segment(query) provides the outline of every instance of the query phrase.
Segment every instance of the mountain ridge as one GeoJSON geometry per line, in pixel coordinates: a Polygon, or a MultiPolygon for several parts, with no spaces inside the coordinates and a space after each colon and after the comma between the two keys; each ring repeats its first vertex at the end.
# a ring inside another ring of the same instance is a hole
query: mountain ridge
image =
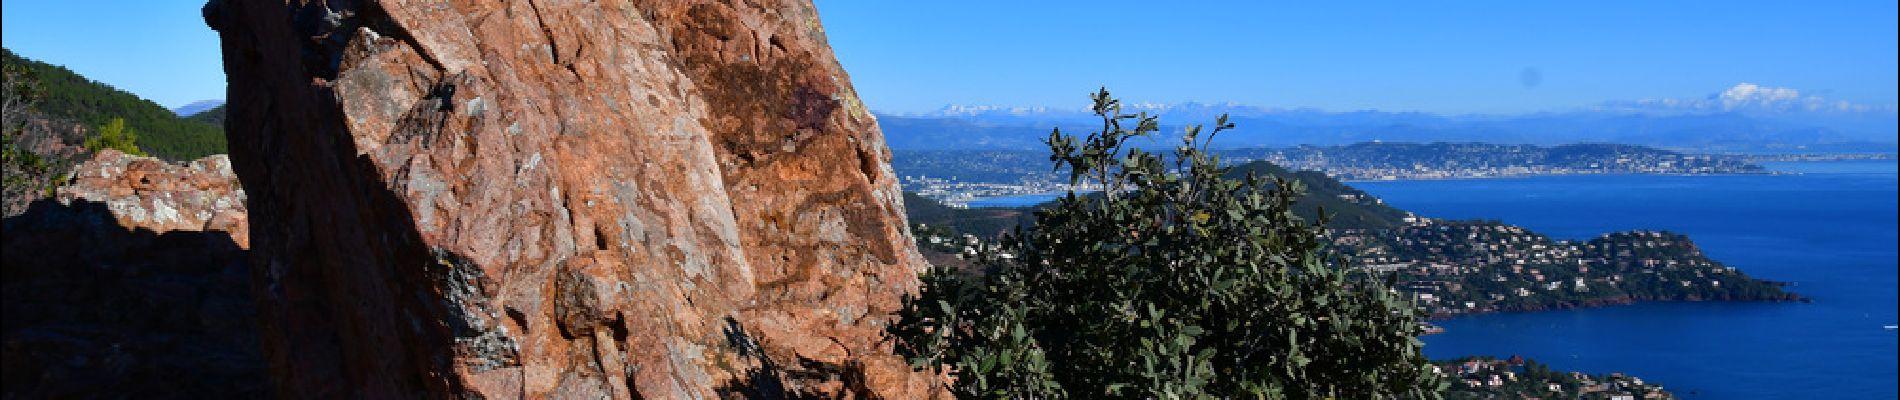
{"type": "Polygon", "coordinates": [[[223,106],[225,101],[221,99],[208,99],[206,100],[201,100],[189,103],[172,109],[174,114],[181,117],[190,117],[215,108],[223,106]]]}
{"type": "Polygon", "coordinates": [[[0,49],[0,63],[23,66],[35,74],[43,91],[36,108],[39,114],[54,120],[95,128],[115,118],[124,118],[127,127],[138,133],[138,146],[152,154],[171,161],[184,161],[226,152],[226,141],[222,127],[184,118],[152,101],[132,93],[86,77],[66,68],[27,58],[5,49],[0,49]]]}
{"type": "MultiPolygon", "coordinates": [[[[1829,100],[1794,90],[1742,83],[1704,99],[1611,101],[1583,109],[1515,114],[1440,114],[1411,111],[1326,111],[1314,109],[1249,106],[1236,103],[1131,103],[1123,112],[1147,112],[1180,125],[1166,125],[1155,143],[1169,147],[1186,124],[1209,122],[1225,113],[1239,128],[1223,134],[1217,148],[1347,144],[1366,141],[1461,142],[1554,145],[1587,142],[1611,142],[1700,151],[1771,151],[1818,146],[1853,151],[1892,151],[1900,146],[1895,135],[1900,129],[1893,106],[1879,106],[1829,100]]],[[[1095,117],[1085,110],[1053,107],[952,106],[928,113],[877,113],[882,120],[891,121],[888,134],[895,149],[945,149],[1035,150],[1051,128],[1087,131],[1095,117]]]]}

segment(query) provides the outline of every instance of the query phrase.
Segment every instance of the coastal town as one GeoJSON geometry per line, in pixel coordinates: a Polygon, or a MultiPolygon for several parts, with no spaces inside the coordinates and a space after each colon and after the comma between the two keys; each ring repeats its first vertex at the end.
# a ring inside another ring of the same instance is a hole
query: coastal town
{"type": "Polygon", "coordinates": [[[1086,192],[1100,190],[1099,185],[1087,184],[1072,185],[1051,180],[1034,180],[1026,179],[1013,183],[960,181],[953,176],[945,177],[935,177],[920,175],[900,176],[900,182],[908,191],[942,202],[951,207],[966,208],[971,201],[991,198],[1065,192],[1069,191],[1086,192]]]}
{"type": "Polygon", "coordinates": [[[1228,150],[1221,153],[1233,162],[1265,160],[1290,169],[1322,171],[1337,179],[1350,181],[1365,180],[1471,179],[1547,175],[1647,174],[1705,175],[1710,174],[1753,174],[1768,173],[1765,169],[1740,156],[1686,154],[1643,146],[1612,144],[1577,144],[1550,147],[1475,143],[1401,143],[1368,142],[1343,146],[1300,146],[1285,148],[1228,150]]]}
{"type": "Polygon", "coordinates": [[[1410,216],[1410,225],[1395,229],[1332,229],[1328,249],[1367,273],[1396,276],[1399,290],[1411,293],[1418,305],[1434,318],[1494,312],[1578,308],[1643,301],[1801,301],[1805,298],[1784,291],[1780,283],[1755,279],[1705,256],[1686,236],[1669,232],[1640,230],[1607,234],[1586,241],[1556,240],[1518,227],[1491,221],[1444,221],[1410,216]]]}
{"type": "Polygon", "coordinates": [[[1502,360],[1490,357],[1468,357],[1452,360],[1434,362],[1433,370],[1448,378],[1450,387],[1446,394],[1446,399],[1512,399],[1545,398],[1626,400],[1647,399],[1674,399],[1674,395],[1662,386],[1645,381],[1641,378],[1618,372],[1594,375],[1577,372],[1554,371],[1549,366],[1517,356],[1502,360]]]}
{"type": "MultiPolygon", "coordinates": [[[[1688,154],[1642,146],[1611,144],[1579,144],[1548,147],[1473,143],[1402,143],[1368,142],[1355,145],[1215,150],[1225,164],[1236,165],[1254,161],[1268,161],[1291,170],[1312,170],[1342,181],[1500,178],[1553,175],[1658,174],[1685,175],[1737,174],[1772,174],[1754,162],[1781,160],[1774,157],[1739,155],[1688,154]]],[[[1055,172],[1045,152],[998,150],[897,151],[892,163],[903,189],[956,207],[965,207],[971,201],[989,198],[1099,189],[1083,185],[1068,185],[1068,176],[1055,172]]],[[[1823,156],[1815,155],[1796,159],[1807,160],[1823,156]]]]}

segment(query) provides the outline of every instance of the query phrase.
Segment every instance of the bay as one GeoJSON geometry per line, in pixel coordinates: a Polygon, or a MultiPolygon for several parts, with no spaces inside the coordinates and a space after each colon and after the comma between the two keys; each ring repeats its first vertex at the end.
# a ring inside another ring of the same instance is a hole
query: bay
{"type": "Polygon", "coordinates": [[[1684,398],[1752,399],[1789,398],[1896,398],[1899,335],[1882,327],[1900,321],[1897,257],[1896,163],[1892,161],[1769,163],[1768,168],[1793,174],[1713,176],[1608,175],[1466,180],[1359,182],[1352,184],[1398,207],[1432,218],[1497,219],[1559,238],[1584,239],[1611,232],[1635,229],[1662,229],[1687,234],[1713,258],[1756,277],[1795,283],[1789,289],[1815,299],[1813,303],[1651,303],[1583,310],[1482,315],[1439,322],[1449,332],[1423,337],[1428,357],[1449,358],[1467,355],[1524,356],[1564,369],[1597,373],[1626,372],[1658,383],[1684,398]]]}

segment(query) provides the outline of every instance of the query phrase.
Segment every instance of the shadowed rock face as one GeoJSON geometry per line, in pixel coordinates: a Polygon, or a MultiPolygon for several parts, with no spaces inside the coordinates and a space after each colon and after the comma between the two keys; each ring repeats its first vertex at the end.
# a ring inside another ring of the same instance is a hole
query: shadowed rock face
{"type": "Polygon", "coordinates": [[[268,394],[269,386],[258,344],[245,249],[227,231],[243,231],[243,194],[219,155],[180,165],[105,150],[74,169],[72,182],[60,187],[56,199],[41,199],[0,224],[0,269],[5,271],[0,288],[0,364],[4,364],[3,398],[256,398],[268,394]]]}
{"type": "Polygon", "coordinates": [[[882,136],[829,49],[812,5],[804,1],[684,2],[566,1],[213,1],[205,7],[206,22],[221,33],[229,83],[227,128],[233,165],[249,197],[251,242],[263,346],[279,394],[298,397],[397,397],[477,394],[490,397],[691,397],[809,395],[914,398],[937,394],[934,376],[913,372],[882,343],[881,328],[925,264],[912,245],[882,136]]]}

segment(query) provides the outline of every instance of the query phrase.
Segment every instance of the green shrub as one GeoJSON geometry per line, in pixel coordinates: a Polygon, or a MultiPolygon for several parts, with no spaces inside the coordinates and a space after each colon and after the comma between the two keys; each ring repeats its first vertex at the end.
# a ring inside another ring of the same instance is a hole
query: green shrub
{"type": "MultiPolygon", "coordinates": [[[[1250,175],[1240,181],[1222,177],[1230,170],[1208,154],[1198,126],[1190,129],[1172,158],[1122,146],[1127,140],[1151,134],[1159,127],[1153,116],[1123,114],[1121,104],[1103,89],[1092,97],[1103,129],[1081,138],[1053,131],[1047,141],[1058,169],[1068,169],[1072,183],[1087,180],[1105,185],[1105,195],[1069,195],[1037,213],[1035,227],[1005,237],[999,248],[985,250],[981,260],[988,272],[978,277],[941,269],[926,274],[920,295],[907,299],[899,320],[889,328],[900,352],[918,366],[953,375],[953,392],[965,398],[1377,398],[1386,397],[1437,398],[1444,387],[1419,350],[1419,326],[1414,306],[1378,282],[1355,277],[1319,254],[1322,221],[1306,222],[1294,215],[1293,201],[1302,189],[1296,181],[1250,175]]],[[[1207,138],[1232,127],[1223,115],[1207,138]]]]}

